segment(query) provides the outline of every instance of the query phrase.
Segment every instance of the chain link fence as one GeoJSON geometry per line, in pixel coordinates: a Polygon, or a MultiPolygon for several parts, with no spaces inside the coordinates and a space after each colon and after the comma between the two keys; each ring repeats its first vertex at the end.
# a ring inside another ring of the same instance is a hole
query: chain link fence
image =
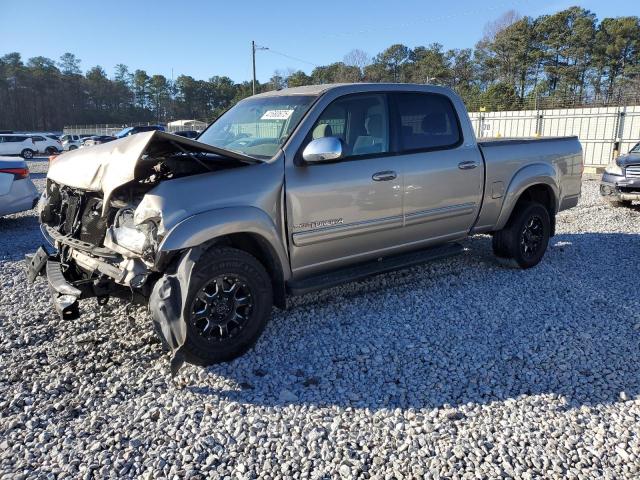
{"type": "MultiPolygon", "coordinates": [[[[139,123],[121,124],[105,124],[83,125],[68,125],[63,127],[63,134],[80,135],[107,135],[112,136],[114,135],[123,129],[128,127],[143,126],[158,125],[158,123],[152,122],[137,122],[139,123]]],[[[172,132],[195,129],[193,127],[187,126],[176,126],[161,124],[167,132],[172,132]]],[[[200,127],[195,130],[200,130],[203,128],[200,127]]]]}

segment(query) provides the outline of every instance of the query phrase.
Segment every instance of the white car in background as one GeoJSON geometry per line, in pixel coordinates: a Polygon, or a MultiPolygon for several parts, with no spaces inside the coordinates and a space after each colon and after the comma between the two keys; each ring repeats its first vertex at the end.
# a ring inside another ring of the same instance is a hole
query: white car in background
{"type": "Polygon", "coordinates": [[[63,150],[62,143],[56,138],[52,136],[44,134],[32,134],[31,137],[33,139],[39,153],[41,153],[49,155],[53,155],[59,153],[63,150]]]}
{"type": "Polygon", "coordinates": [[[25,161],[20,159],[4,157],[0,157],[0,217],[14,213],[29,210],[35,207],[38,201],[39,197],[38,191],[29,176],[29,170],[25,161]]]}
{"type": "Polygon", "coordinates": [[[29,135],[23,134],[0,134],[0,156],[5,155],[19,155],[26,159],[31,159],[36,154],[38,150],[34,140],[29,135]]]}
{"type": "Polygon", "coordinates": [[[65,134],[60,138],[63,150],[66,151],[74,150],[83,146],[83,142],[88,138],[92,136],[91,134],[83,134],[79,135],[73,134],[65,134]]]}

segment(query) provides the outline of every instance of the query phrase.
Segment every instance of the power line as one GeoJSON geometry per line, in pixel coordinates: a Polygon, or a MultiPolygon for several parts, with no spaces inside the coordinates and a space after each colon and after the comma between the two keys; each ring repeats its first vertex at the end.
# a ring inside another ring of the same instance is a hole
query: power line
{"type": "Polygon", "coordinates": [[[287,58],[303,63],[305,63],[318,68],[318,64],[309,61],[296,57],[268,48],[267,51],[281,56],[287,58]]]}

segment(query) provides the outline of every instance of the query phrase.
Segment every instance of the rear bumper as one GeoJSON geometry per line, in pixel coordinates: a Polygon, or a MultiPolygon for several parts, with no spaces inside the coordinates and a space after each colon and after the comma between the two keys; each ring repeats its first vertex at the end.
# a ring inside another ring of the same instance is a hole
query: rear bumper
{"type": "Polygon", "coordinates": [[[36,187],[30,179],[27,178],[13,181],[10,191],[7,194],[0,196],[0,216],[7,215],[24,211],[30,210],[35,207],[39,198],[39,194],[36,187]]]}
{"type": "Polygon", "coordinates": [[[601,180],[600,187],[600,192],[601,196],[614,200],[626,200],[631,201],[636,200],[640,200],[640,178],[628,178],[621,176],[604,173],[601,180]]]}

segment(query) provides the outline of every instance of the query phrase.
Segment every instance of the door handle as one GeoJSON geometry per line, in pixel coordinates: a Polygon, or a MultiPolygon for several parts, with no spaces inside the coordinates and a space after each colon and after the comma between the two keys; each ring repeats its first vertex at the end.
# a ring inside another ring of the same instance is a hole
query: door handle
{"type": "Polygon", "coordinates": [[[458,168],[462,170],[467,170],[476,168],[478,165],[478,163],[474,161],[466,161],[458,164],[458,168]]]}
{"type": "Polygon", "coordinates": [[[375,181],[387,181],[392,180],[397,178],[397,173],[394,171],[380,171],[382,172],[377,172],[372,175],[372,179],[375,181]]]}

